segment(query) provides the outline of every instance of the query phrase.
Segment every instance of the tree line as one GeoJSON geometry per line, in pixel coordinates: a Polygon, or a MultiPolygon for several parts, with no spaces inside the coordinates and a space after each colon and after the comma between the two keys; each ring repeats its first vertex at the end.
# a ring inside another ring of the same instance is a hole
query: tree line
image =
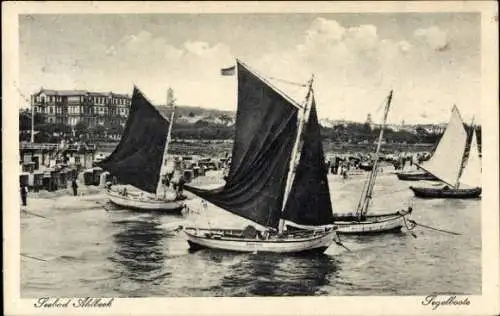
{"type": "MultiPolygon", "coordinates": [[[[109,135],[121,135],[123,132],[123,126],[112,126],[108,124],[91,127],[81,121],[73,128],[69,125],[58,123],[56,124],[44,123],[40,114],[36,113],[34,117],[36,134],[35,141],[40,142],[59,142],[62,134],[66,136],[75,134],[78,139],[83,139],[86,141],[102,141],[109,140],[109,135]]],[[[172,131],[172,137],[178,139],[202,140],[203,139],[211,140],[216,139],[233,139],[235,130],[234,125],[230,126],[215,123],[208,121],[200,120],[195,123],[179,122],[175,122],[172,131]]],[[[378,127],[371,129],[368,123],[349,123],[345,125],[339,125],[332,127],[321,127],[321,134],[324,140],[337,143],[351,143],[355,144],[376,142],[380,131],[378,127]]],[[[417,127],[414,132],[402,130],[396,131],[390,128],[384,129],[384,139],[387,143],[426,144],[435,144],[441,136],[441,133],[430,132],[421,127],[417,127]]],[[[20,114],[19,124],[20,132],[20,140],[29,140],[31,127],[31,113],[23,110],[20,114]]],[[[476,126],[477,136],[479,145],[481,142],[481,126],[476,126]]],[[[464,127],[470,132],[472,128],[464,123],[464,127]]]]}

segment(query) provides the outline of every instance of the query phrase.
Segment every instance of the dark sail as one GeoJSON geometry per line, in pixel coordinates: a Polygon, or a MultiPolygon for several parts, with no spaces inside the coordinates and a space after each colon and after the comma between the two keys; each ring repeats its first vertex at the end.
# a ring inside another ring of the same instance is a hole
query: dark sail
{"type": "Polygon", "coordinates": [[[284,97],[238,62],[238,105],[236,119],[236,130],[230,168],[225,186],[217,190],[207,190],[186,186],[187,190],[210,202],[221,208],[265,226],[274,227],[278,226],[283,201],[284,189],[293,146],[297,131],[297,109],[284,97]]]}
{"type": "Polygon", "coordinates": [[[120,183],[131,185],[146,192],[155,193],[159,178],[169,124],[168,122],[143,95],[135,86],[129,115],[124,132],[118,145],[110,156],[98,163],[98,166],[108,171],[117,178],[120,183]]]}
{"type": "Polygon", "coordinates": [[[283,218],[300,225],[313,226],[318,226],[332,224],[334,220],[332,210],[324,155],[314,97],[313,98],[309,118],[304,130],[302,147],[299,161],[291,189],[286,204],[283,214],[283,218]]]}

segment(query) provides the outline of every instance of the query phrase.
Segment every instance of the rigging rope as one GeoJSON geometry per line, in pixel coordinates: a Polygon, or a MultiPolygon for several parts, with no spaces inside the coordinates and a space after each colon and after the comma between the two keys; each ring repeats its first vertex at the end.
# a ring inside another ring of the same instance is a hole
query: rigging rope
{"type": "Polygon", "coordinates": [[[379,106],[377,108],[374,113],[374,116],[378,114],[379,114],[386,102],[387,98],[386,96],[381,102],[379,106]]]}
{"type": "Polygon", "coordinates": [[[280,81],[284,83],[285,83],[298,86],[302,87],[306,87],[309,85],[305,84],[299,83],[286,80],[274,77],[269,77],[271,76],[267,77],[268,79],[280,81]]]}

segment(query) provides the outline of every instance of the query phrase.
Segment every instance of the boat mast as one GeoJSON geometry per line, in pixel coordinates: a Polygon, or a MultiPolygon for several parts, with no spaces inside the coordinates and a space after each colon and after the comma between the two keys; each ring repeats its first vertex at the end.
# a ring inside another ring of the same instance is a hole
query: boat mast
{"type": "Polygon", "coordinates": [[[377,171],[378,166],[379,154],[380,149],[388,114],[392,98],[393,91],[391,90],[387,99],[387,102],[385,107],[383,121],[379,135],[376,151],[374,157],[373,167],[371,171],[369,176],[368,183],[366,191],[361,197],[357,207],[357,212],[356,212],[359,216],[363,215],[367,212],[372,195],[376,177],[377,171]]]}
{"type": "MultiPolygon", "coordinates": [[[[297,134],[291,156],[291,159],[286,183],[281,212],[283,212],[290,192],[295,174],[297,162],[298,162],[300,154],[299,153],[299,147],[302,136],[302,132],[306,121],[307,121],[308,115],[309,103],[311,99],[312,90],[312,86],[314,79],[314,74],[308,84],[308,90],[302,111],[298,126],[297,134]]],[[[281,233],[284,229],[285,221],[283,218],[280,218],[278,231],[281,233]]]]}
{"type": "Polygon", "coordinates": [[[454,188],[458,189],[460,185],[460,179],[465,168],[468,162],[470,154],[470,148],[472,144],[473,137],[475,137],[474,128],[474,118],[473,116],[471,123],[471,128],[472,132],[471,136],[471,140],[470,142],[466,142],[463,154],[462,159],[461,167],[456,180],[454,188]],[[469,144],[469,148],[468,152],[466,151],[467,147],[469,144]]]}
{"type": "Polygon", "coordinates": [[[165,191],[165,186],[163,183],[162,174],[161,170],[162,171],[166,165],[169,145],[171,138],[171,134],[173,122],[175,111],[175,99],[174,97],[172,88],[169,87],[167,91],[167,106],[171,106],[172,110],[170,117],[168,132],[163,155],[162,160],[162,165],[160,169],[160,175],[159,180],[157,186],[157,195],[159,195],[160,188],[163,188],[163,196],[166,192],[165,191]]]}

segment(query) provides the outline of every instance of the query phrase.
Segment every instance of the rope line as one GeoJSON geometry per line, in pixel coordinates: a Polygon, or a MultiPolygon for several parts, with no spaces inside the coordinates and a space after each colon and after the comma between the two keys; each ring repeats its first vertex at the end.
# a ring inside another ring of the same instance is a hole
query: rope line
{"type": "Polygon", "coordinates": [[[442,229],[435,228],[430,226],[415,222],[414,220],[408,219],[408,221],[416,226],[418,225],[418,226],[426,228],[432,230],[436,231],[450,234],[455,235],[462,235],[462,234],[446,230],[442,229]]]}
{"type": "Polygon", "coordinates": [[[280,78],[272,77],[268,77],[268,79],[280,81],[284,83],[285,83],[298,86],[302,87],[306,87],[309,85],[305,84],[299,83],[286,80],[280,78]]]}
{"type": "Polygon", "coordinates": [[[47,262],[47,260],[31,256],[21,253],[21,256],[24,257],[40,261],[47,262]]]}
{"type": "Polygon", "coordinates": [[[21,210],[26,213],[34,216],[39,217],[52,221],[54,221],[53,219],[49,218],[46,217],[32,212],[25,210],[21,210]]]}
{"type": "Polygon", "coordinates": [[[348,251],[351,252],[351,250],[343,244],[338,233],[336,233],[336,237],[338,238],[334,239],[334,242],[338,245],[342,247],[348,251]]]}
{"type": "Polygon", "coordinates": [[[417,235],[413,232],[411,231],[417,226],[415,225],[414,225],[410,227],[409,226],[407,222],[406,216],[403,216],[404,223],[405,227],[407,230],[407,231],[412,237],[417,238],[417,235]]]}

